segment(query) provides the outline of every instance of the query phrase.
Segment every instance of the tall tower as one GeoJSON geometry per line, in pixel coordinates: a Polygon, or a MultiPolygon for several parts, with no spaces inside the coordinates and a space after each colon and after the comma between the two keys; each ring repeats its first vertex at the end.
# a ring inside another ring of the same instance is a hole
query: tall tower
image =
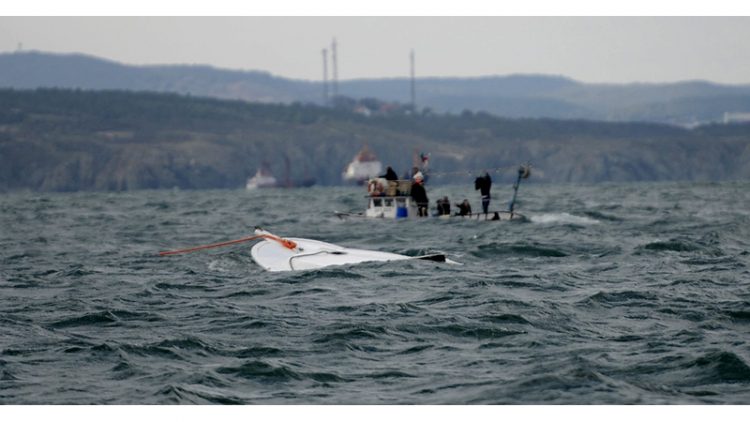
{"type": "Polygon", "coordinates": [[[328,80],[328,72],[327,59],[328,61],[327,49],[322,49],[323,69],[323,102],[324,106],[329,106],[328,80]]]}
{"type": "Polygon", "coordinates": [[[337,56],[337,43],[336,38],[333,38],[331,49],[332,49],[332,94],[334,101],[338,95],[338,79],[337,56]]]}
{"type": "Polygon", "coordinates": [[[411,90],[411,106],[412,112],[416,112],[416,103],[415,80],[415,56],[413,48],[410,53],[410,68],[411,90]]]}

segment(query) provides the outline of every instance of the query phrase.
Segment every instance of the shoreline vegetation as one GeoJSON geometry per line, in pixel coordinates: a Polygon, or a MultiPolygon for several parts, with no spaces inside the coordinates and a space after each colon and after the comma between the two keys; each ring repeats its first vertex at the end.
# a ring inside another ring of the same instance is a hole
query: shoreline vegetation
{"type": "Polygon", "coordinates": [[[750,179],[750,124],[711,124],[690,128],[654,123],[497,117],[484,112],[436,113],[426,109],[416,113],[407,107],[397,108],[386,114],[368,115],[355,111],[368,102],[343,98],[333,107],[299,103],[265,104],[166,93],[60,89],[0,90],[0,191],[119,191],[139,189],[193,189],[240,188],[265,160],[278,177],[284,173],[286,160],[290,163],[290,179],[316,178],[318,186],[342,185],[341,171],[365,143],[384,165],[391,165],[400,174],[411,167],[415,151],[431,153],[432,183],[440,184],[470,181],[483,169],[509,169],[496,172],[497,180],[512,180],[518,164],[529,161],[535,169],[534,182],[723,181],[750,179]]]}

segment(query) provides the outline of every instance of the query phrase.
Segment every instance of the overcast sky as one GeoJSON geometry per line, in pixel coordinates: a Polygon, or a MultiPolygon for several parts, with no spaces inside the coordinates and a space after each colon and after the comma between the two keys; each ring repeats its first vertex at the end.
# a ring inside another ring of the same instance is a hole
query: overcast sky
{"type": "Polygon", "coordinates": [[[84,53],[128,64],[207,64],[222,68],[267,71],[279,76],[312,80],[322,79],[322,48],[329,48],[333,37],[338,39],[338,79],[404,77],[409,75],[409,51],[415,50],[417,76],[459,76],[463,77],[525,73],[563,75],[585,82],[665,82],[700,79],[723,83],[750,83],[750,18],[738,17],[627,18],[589,17],[403,17],[245,17],[235,18],[205,17],[153,18],[103,17],[0,17],[0,52],[12,52],[18,49],[65,53],[84,53]]]}

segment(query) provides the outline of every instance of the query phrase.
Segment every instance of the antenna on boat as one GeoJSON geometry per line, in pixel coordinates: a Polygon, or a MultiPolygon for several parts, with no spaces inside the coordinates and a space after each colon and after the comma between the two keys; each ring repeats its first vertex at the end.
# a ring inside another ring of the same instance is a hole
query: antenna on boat
{"type": "Polygon", "coordinates": [[[525,179],[529,177],[531,173],[531,166],[529,162],[520,166],[518,170],[518,174],[517,179],[513,187],[514,191],[512,199],[509,205],[509,212],[512,216],[517,195],[518,188],[520,184],[521,179],[525,179]]]}

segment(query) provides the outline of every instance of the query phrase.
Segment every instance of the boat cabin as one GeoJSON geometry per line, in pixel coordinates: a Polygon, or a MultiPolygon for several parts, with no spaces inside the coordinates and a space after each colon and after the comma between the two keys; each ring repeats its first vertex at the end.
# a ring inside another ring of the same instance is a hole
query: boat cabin
{"type": "Polygon", "coordinates": [[[398,218],[408,218],[417,217],[417,204],[411,196],[411,188],[412,182],[409,180],[402,180],[390,181],[380,178],[370,179],[368,186],[368,206],[365,213],[366,217],[397,219],[398,218]]]}
{"type": "Polygon", "coordinates": [[[413,199],[409,196],[384,196],[374,197],[370,196],[368,206],[365,213],[366,217],[385,218],[397,219],[398,218],[409,218],[417,216],[417,206],[413,199]]]}

